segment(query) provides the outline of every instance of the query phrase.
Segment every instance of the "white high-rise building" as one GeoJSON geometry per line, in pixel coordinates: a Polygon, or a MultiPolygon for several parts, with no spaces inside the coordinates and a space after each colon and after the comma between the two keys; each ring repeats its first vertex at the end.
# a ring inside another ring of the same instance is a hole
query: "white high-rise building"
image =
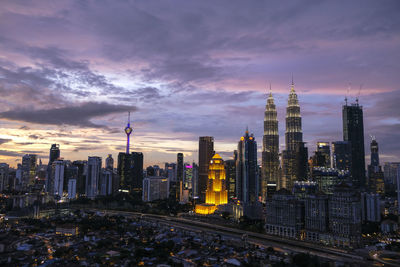
{"type": "Polygon", "coordinates": [[[76,179],[69,179],[68,184],[68,198],[71,199],[75,199],[76,197],[76,179]]]}
{"type": "Polygon", "coordinates": [[[380,222],[381,220],[381,207],[380,196],[379,194],[369,193],[361,193],[361,205],[362,219],[363,221],[376,222],[380,222]]]}
{"type": "Polygon", "coordinates": [[[102,173],[100,185],[100,190],[99,194],[104,196],[107,195],[111,195],[113,191],[112,189],[113,181],[113,174],[112,170],[104,170],[102,173]]]}
{"type": "Polygon", "coordinates": [[[86,197],[90,198],[94,198],[98,195],[101,170],[102,161],[101,157],[88,157],[87,168],[86,190],[86,197]]]}
{"type": "Polygon", "coordinates": [[[167,178],[163,177],[150,176],[143,179],[143,188],[142,197],[143,201],[151,201],[159,199],[164,199],[168,198],[169,192],[169,182],[167,178]]]}
{"type": "Polygon", "coordinates": [[[51,178],[53,181],[53,192],[55,196],[57,195],[61,197],[63,196],[63,192],[64,174],[64,168],[65,166],[64,161],[60,160],[57,160],[52,163],[52,173],[51,178]]]}

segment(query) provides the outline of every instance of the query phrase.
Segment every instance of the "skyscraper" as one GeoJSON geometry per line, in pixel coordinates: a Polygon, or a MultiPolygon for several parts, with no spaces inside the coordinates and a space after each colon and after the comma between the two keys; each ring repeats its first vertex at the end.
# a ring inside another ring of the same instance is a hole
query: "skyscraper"
{"type": "Polygon", "coordinates": [[[226,177],[226,186],[228,193],[228,200],[229,202],[232,198],[236,197],[236,167],[237,151],[235,151],[235,159],[227,160],[225,161],[226,177]]]}
{"type": "Polygon", "coordinates": [[[347,105],[347,101],[342,110],[343,118],[343,137],[344,141],[350,141],[352,162],[351,169],[351,181],[354,186],[359,187],[363,187],[366,185],[365,172],[365,161],[364,138],[363,117],[363,113],[362,106],[359,106],[358,101],[355,104],[347,105]]]}
{"type": "Polygon", "coordinates": [[[396,190],[397,178],[397,172],[399,168],[400,170],[400,162],[385,162],[384,165],[384,176],[385,190],[385,194],[395,195],[396,190]]]}
{"type": "Polygon", "coordinates": [[[182,188],[183,184],[183,166],[184,162],[183,153],[177,153],[177,156],[176,181],[170,181],[170,185],[171,197],[174,197],[175,200],[179,200],[180,196],[180,188],[182,188]]]}
{"type": "Polygon", "coordinates": [[[316,151],[322,155],[324,159],[324,165],[322,166],[317,166],[319,167],[323,167],[330,168],[331,166],[331,157],[330,146],[329,142],[317,142],[317,149],[316,151]]]}
{"type": "Polygon", "coordinates": [[[214,138],[210,136],[206,136],[202,137],[199,137],[199,163],[198,186],[198,195],[200,199],[201,203],[205,201],[205,194],[207,189],[208,173],[209,167],[209,163],[214,154],[214,138]]]}
{"type": "Polygon", "coordinates": [[[111,170],[112,171],[114,167],[114,159],[112,158],[112,154],[111,155],[110,153],[106,159],[105,164],[106,162],[106,168],[107,170],[111,170]]]}
{"type": "Polygon", "coordinates": [[[179,182],[183,181],[183,172],[184,174],[183,170],[184,160],[183,153],[177,153],[177,181],[179,182]]]}
{"type": "Polygon", "coordinates": [[[101,171],[102,160],[101,157],[88,157],[87,168],[86,190],[86,196],[89,198],[93,198],[97,196],[99,192],[99,188],[101,171]]]}
{"type": "Polygon", "coordinates": [[[279,175],[279,143],[278,124],[276,106],[275,106],[273,97],[271,91],[270,93],[267,102],[264,115],[264,132],[263,139],[262,162],[261,187],[260,189],[261,193],[262,201],[265,201],[267,193],[267,188],[273,186],[277,187],[278,183],[279,175]]]}
{"type": "Polygon", "coordinates": [[[47,169],[46,186],[46,191],[50,193],[52,193],[54,183],[53,182],[55,181],[51,181],[52,171],[52,163],[59,158],[60,158],[60,149],[58,144],[52,144],[50,149],[49,158],[47,169]]]}
{"type": "Polygon", "coordinates": [[[333,157],[332,159],[334,168],[343,171],[351,171],[351,165],[352,161],[351,152],[351,143],[348,141],[335,141],[337,142],[332,142],[332,153],[333,157]]]}
{"type": "Polygon", "coordinates": [[[28,186],[32,186],[34,184],[35,180],[37,163],[37,155],[33,154],[27,154],[23,156],[22,161],[22,188],[27,189],[28,186]]]}
{"type": "Polygon", "coordinates": [[[368,164],[368,186],[370,190],[374,193],[380,194],[384,194],[384,174],[382,170],[382,168],[379,164],[379,151],[378,144],[375,138],[373,136],[370,147],[371,149],[371,162],[369,166],[368,164]]]}
{"type": "Polygon", "coordinates": [[[302,121],[300,111],[300,107],[297,95],[294,88],[294,83],[292,79],[291,89],[288,100],[288,105],[286,111],[286,124],[285,139],[286,149],[282,152],[283,168],[283,183],[285,188],[291,190],[295,181],[305,180],[307,177],[307,166],[308,152],[303,141],[302,126],[302,121]]]}
{"type": "Polygon", "coordinates": [[[49,164],[50,166],[52,162],[56,160],[60,157],[60,149],[58,144],[52,144],[50,149],[49,160],[49,164]]]}
{"type": "Polygon", "coordinates": [[[77,167],[78,169],[76,185],[76,193],[80,196],[85,195],[86,193],[86,187],[87,167],[87,161],[85,160],[80,160],[72,162],[72,165],[77,167]]]}
{"type": "Polygon", "coordinates": [[[65,162],[62,160],[54,160],[52,164],[52,170],[51,179],[53,182],[52,194],[55,196],[61,197],[63,196],[64,184],[64,180],[65,162]]]}
{"type": "Polygon", "coordinates": [[[120,189],[125,190],[132,192],[139,192],[142,190],[143,178],[143,154],[140,152],[132,152],[131,154],[127,154],[122,152],[120,152],[118,156],[118,174],[120,178],[120,189]]]}
{"type": "Polygon", "coordinates": [[[245,135],[241,137],[238,146],[238,155],[236,165],[236,196],[241,202],[246,203],[254,202],[258,201],[259,191],[259,185],[257,159],[257,144],[253,135],[254,134],[249,135],[249,131],[247,129],[245,135]]]}
{"type": "Polygon", "coordinates": [[[9,183],[9,165],[5,163],[0,163],[0,192],[2,192],[6,190],[10,190],[11,187],[9,183]]]}

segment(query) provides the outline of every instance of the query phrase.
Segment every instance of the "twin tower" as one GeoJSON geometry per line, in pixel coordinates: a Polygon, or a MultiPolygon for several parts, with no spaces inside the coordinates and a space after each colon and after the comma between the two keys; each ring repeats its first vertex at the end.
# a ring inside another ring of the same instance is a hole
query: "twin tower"
{"type": "Polygon", "coordinates": [[[307,173],[307,160],[308,156],[307,149],[303,141],[302,126],[302,121],[300,111],[300,107],[294,87],[293,79],[292,81],[286,112],[285,150],[282,153],[282,165],[280,164],[279,153],[279,140],[277,111],[271,91],[267,100],[264,118],[264,133],[263,138],[262,161],[261,190],[261,195],[264,202],[270,193],[281,188],[292,189],[294,181],[299,180],[305,180],[307,173]]]}

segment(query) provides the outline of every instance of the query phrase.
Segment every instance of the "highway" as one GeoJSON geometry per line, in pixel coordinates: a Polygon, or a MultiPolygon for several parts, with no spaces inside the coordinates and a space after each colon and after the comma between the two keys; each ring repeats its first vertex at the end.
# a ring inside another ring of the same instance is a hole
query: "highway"
{"type": "Polygon", "coordinates": [[[232,228],[183,218],[149,214],[145,214],[134,212],[117,211],[91,210],[92,211],[98,211],[113,215],[122,215],[126,217],[140,217],[143,219],[170,226],[187,230],[198,231],[202,231],[206,233],[210,233],[219,234],[225,236],[229,236],[234,238],[241,239],[243,235],[247,235],[247,242],[267,247],[276,247],[289,252],[302,253],[307,253],[334,261],[340,261],[350,263],[354,263],[360,266],[371,266],[373,262],[365,260],[364,258],[358,255],[350,253],[344,250],[340,249],[325,247],[321,245],[301,241],[285,239],[279,237],[240,230],[241,229],[232,228]]]}

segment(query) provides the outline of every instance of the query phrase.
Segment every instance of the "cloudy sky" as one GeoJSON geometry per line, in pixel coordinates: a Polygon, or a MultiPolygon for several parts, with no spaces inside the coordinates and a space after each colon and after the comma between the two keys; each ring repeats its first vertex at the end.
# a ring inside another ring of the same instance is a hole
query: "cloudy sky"
{"type": "Polygon", "coordinates": [[[400,87],[400,2],[396,0],[374,1],[287,1],[283,2],[257,1],[111,1],[2,1],[0,10],[0,161],[15,166],[25,153],[37,153],[46,164],[51,143],[60,143],[62,157],[69,159],[82,159],[95,155],[105,157],[109,152],[115,157],[125,147],[124,129],[128,111],[132,112],[133,135],[132,150],[144,152],[146,165],[176,160],[176,152],[184,152],[187,161],[197,160],[198,136],[210,135],[215,137],[215,149],[227,159],[235,148],[247,125],[261,147],[264,108],[270,82],[278,109],[279,128],[283,150],[285,109],[292,73],[300,101],[303,120],[304,141],[308,142],[309,154],[314,151],[316,141],[331,141],[342,140],[341,108],[346,94],[352,103],[358,95],[364,111],[366,155],[369,156],[369,135],[375,135],[380,146],[381,161],[400,160],[400,87]]]}

